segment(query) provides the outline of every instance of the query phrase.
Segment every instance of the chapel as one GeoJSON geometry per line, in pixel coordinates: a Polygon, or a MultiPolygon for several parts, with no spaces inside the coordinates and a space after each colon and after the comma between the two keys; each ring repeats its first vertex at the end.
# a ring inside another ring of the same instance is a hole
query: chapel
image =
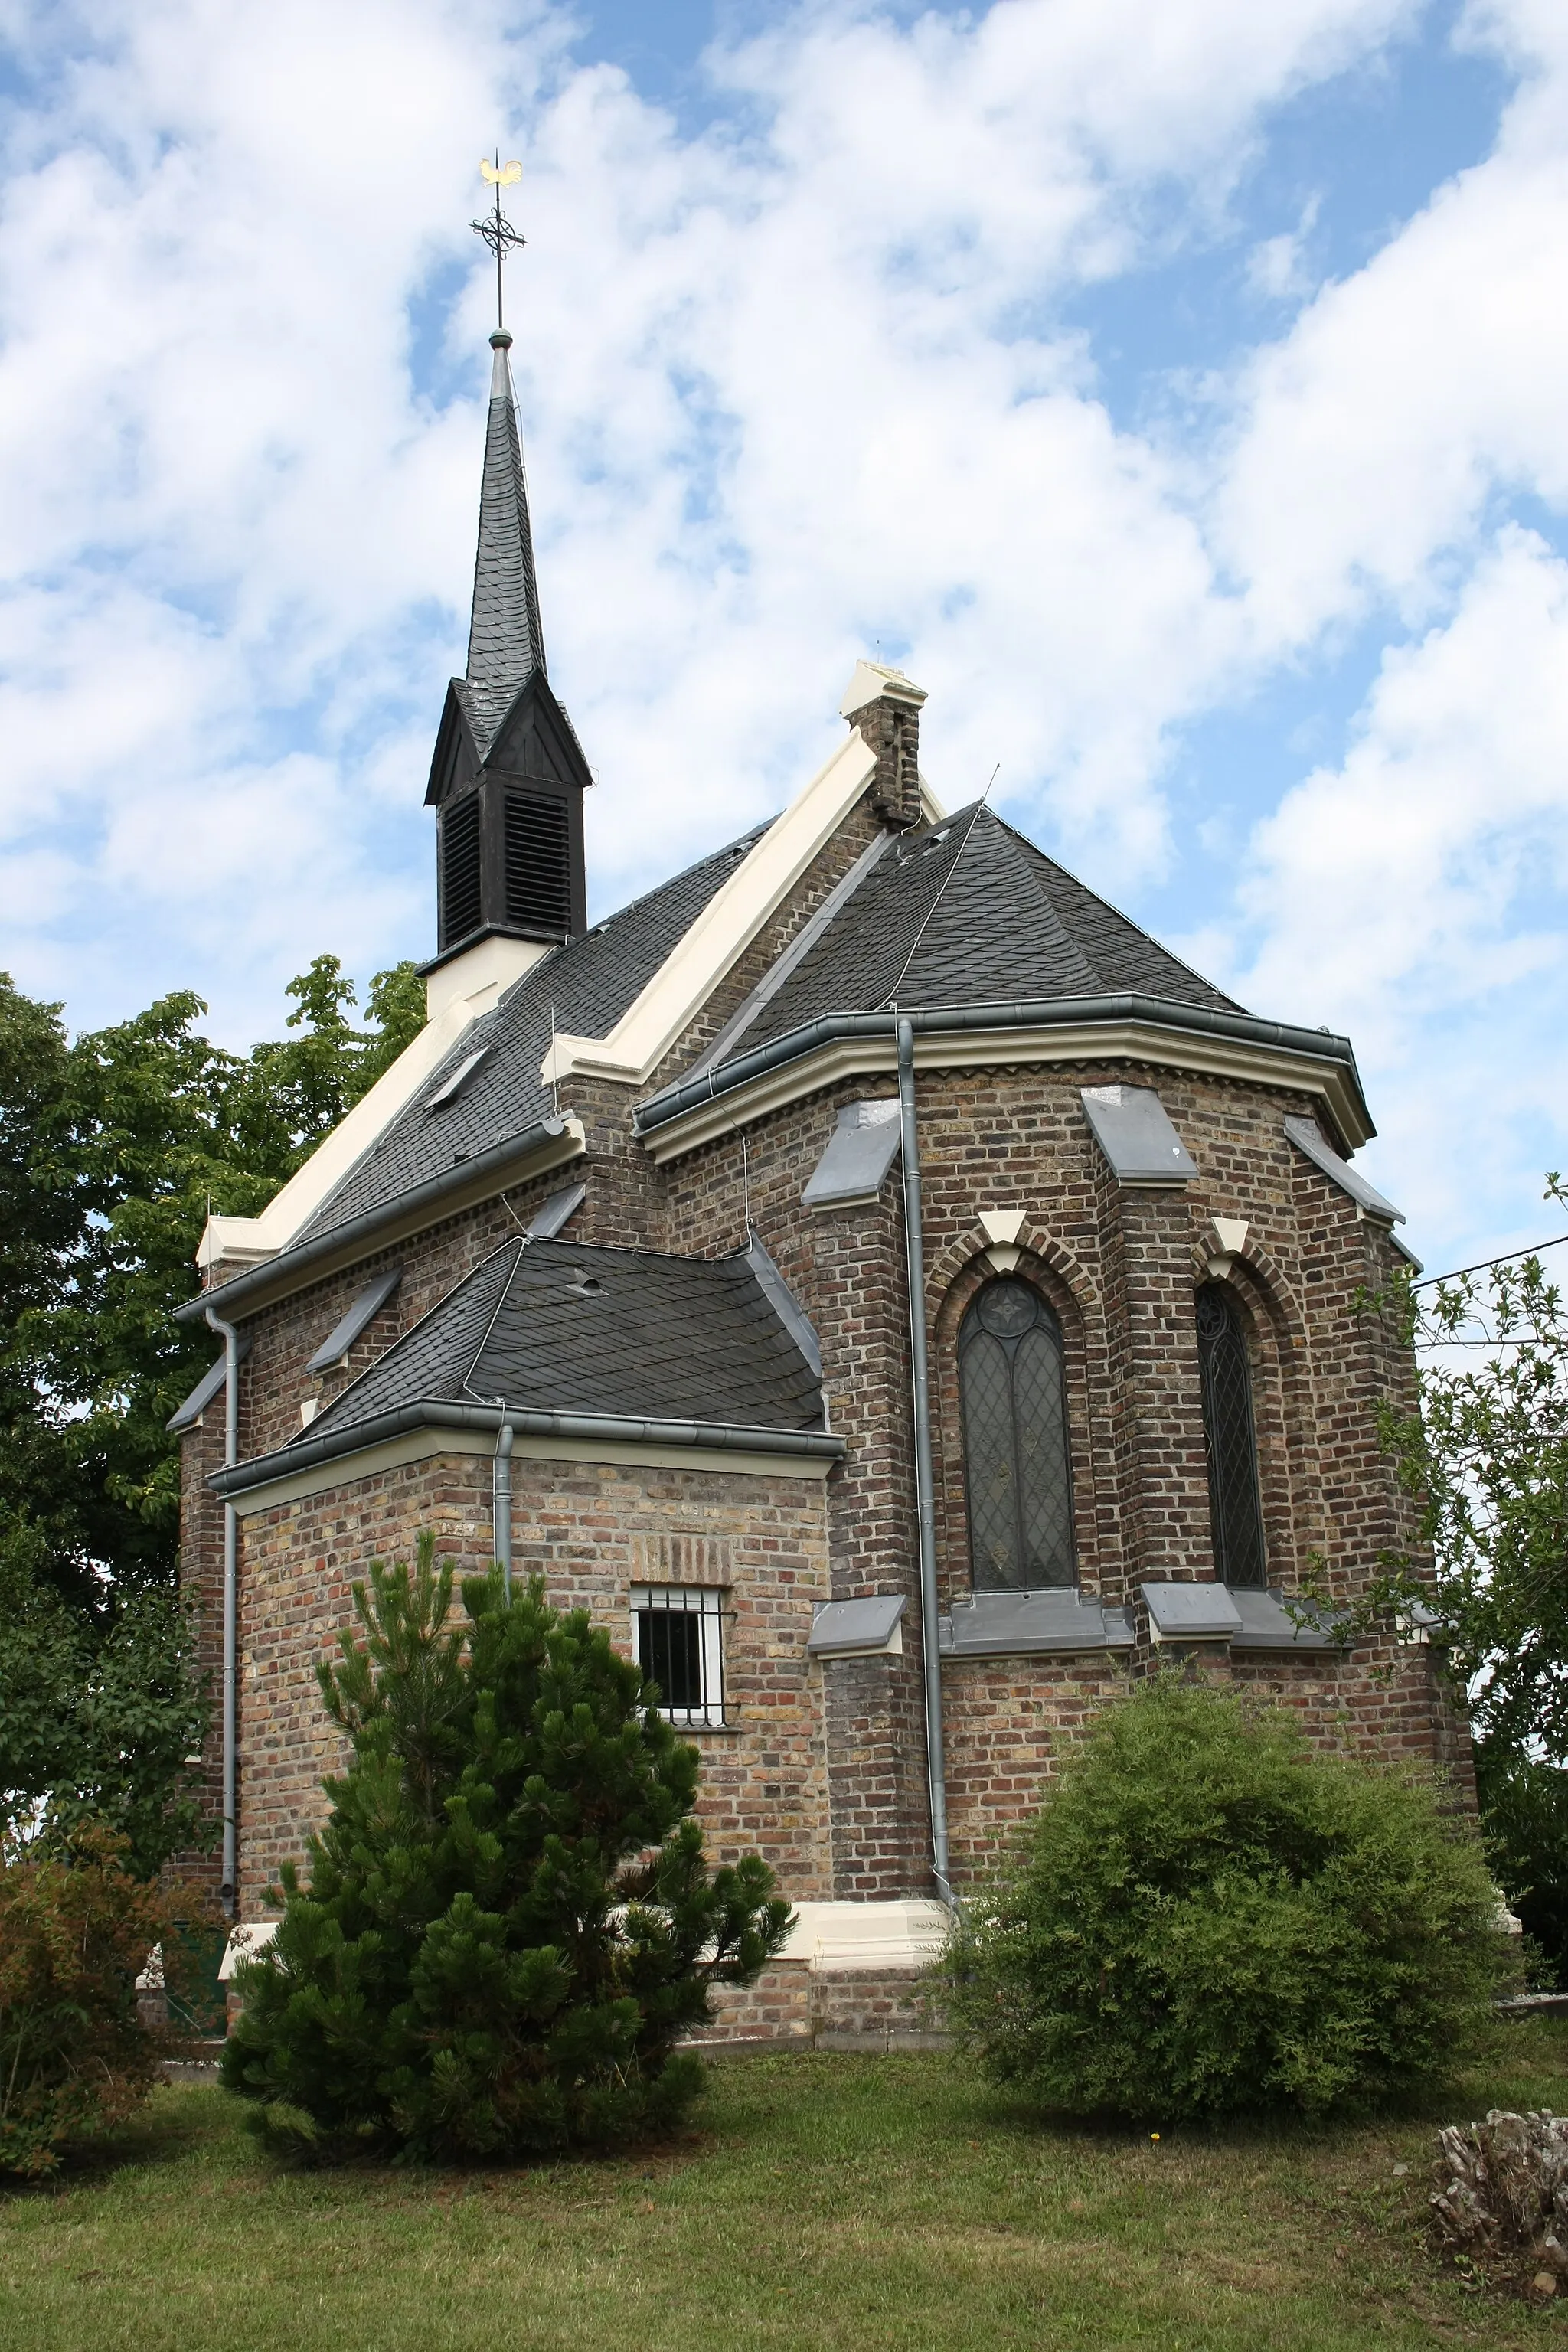
{"type": "Polygon", "coordinates": [[[910,1972],[1069,1743],[1128,1683],[1166,1658],[1288,1703],[1321,1741],[1446,1766],[1464,1800],[1469,1752],[1425,1634],[1349,1643],[1336,1615],[1417,1532],[1378,1436],[1379,1404],[1410,1405],[1412,1358],[1376,1300],[1405,1261],[1396,1212],[1352,1165],[1373,1128],[1348,1039],[1246,1012],[981,803],[950,811],[921,769],[921,689],[899,670],[861,659],[842,698],[843,739],[783,813],[592,924],[582,821],[593,774],[547,669],[508,334],[493,347],[467,674],[447,688],[426,792],[436,830],[436,937],[423,1032],[258,1217],[210,1219],[185,1318],[211,1325],[220,1352],[171,1424],[183,1438],[183,1577],[200,1601],[225,1706],[212,1761],[225,1896],[238,1923],[264,1933],[279,1864],[300,1855],[340,1750],[315,1682],[372,1558],[410,1558],[421,1529],[465,1573],[496,1560],[604,1622],[701,1753],[701,1817],[713,1857],[760,1851],[798,1913],[786,1958],[728,2012],[732,2033],[887,2037],[915,2030],[910,1972]]]}

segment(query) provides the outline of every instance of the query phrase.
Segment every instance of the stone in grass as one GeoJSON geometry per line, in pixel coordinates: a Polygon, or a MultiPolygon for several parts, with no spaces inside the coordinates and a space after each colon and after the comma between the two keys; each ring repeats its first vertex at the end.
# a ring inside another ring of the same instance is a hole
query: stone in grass
{"type": "Polygon", "coordinates": [[[1521,2254],[1533,2257],[1539,2266],[1531,2284],[1536,2293],[1552,2294],[1568,2276],[1568,2119],[1540,2111],[1522,2115],[1493,2109],[1481,2124],[1446,2126],[1438,2135],[1439,2155],[1434,2168],[1435,2190],[1431,2200],[1436,2234],[1445,2249],[1480,2262],[1513,2262],[1521,2254]]]}

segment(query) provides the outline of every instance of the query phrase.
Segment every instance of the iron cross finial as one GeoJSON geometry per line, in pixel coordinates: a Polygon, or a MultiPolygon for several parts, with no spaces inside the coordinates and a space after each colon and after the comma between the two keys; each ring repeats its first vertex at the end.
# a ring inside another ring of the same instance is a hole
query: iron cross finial
{"type": "Polygon", "coordinates": [[[505,256],[527,243],[522,235],[513,228],[501,211],[500,190],[520,181],[523,173],[521,161],[511,160],[502,166],[497,148],[494,164],[481,158],[479,167],[483,179],[494,188],[494,212],[472,222],[471,226],[496,257],[498,331],[504,331],[502,265],[505,256]]]}

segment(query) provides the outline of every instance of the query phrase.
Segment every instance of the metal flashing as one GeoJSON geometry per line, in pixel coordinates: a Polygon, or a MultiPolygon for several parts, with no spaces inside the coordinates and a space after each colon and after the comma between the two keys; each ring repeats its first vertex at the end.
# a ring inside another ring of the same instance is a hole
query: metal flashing
{"type": "Polygon", "coordinates": [[[1229,1596],[1241,1619],[1241,1629],[1230,1638],[1232,1648],[1279,1650],[1313,1649],[1323,1650],[1341,1646],[1341,1615],[1304,1601],[1287,1602],[1280,1591],[1231,1587],[1229,1596]]]}
{"type": "Polygon", "coordinates": [[[818,1659],[870,1654],[902,1654],[901,1622],[908,1605],[903,1595],[877,1595],[822,1604],[816,1608],[806,1644],[807,1654],[818,1659]]]}
{"type": "Polygon", "coordinates": [[[532,1240],[555,1238],[586,1198],[586,1184],[581,1183],[562,1189],[549,1195],[530,1222],[527,1230],[527,1238],[532,1240]]]}
{"type": "Polygon", "coordinates": [[[744,1255],[753,1275],[777,1317],[799,1349],[816,1379],[821,1381],[823,1368],[820,1348],[815,1328],[754,1230],[751,1230],[744,1255]]]}
{"type": "MultiPolygon", "coordinates": [[[[206,1370],[165,1424],[166,1432],[179,1433],[197,1422],[207,1408],[224,1390],[226,1374],[226,1349],[206,1370]]],[[[253,1335],[246,1334],[239,1339],[237,1349],[237,1360],[243,1363],[253,1344],[253,1335]]]]}
{"type": "Polygon", "coordinates": [[[875,1202],[900,1148],[900,1105],[897,1096],[853,1102],[840,1108],[828,1141],[803,1192],[802,1205],[816,1212],[875,1202]]]}
{"type": "Polygon", "coordinates": [[[1151,1637],[1157,1643],[1171,1640],[1209,1640],[1228,1642],[1243,1629],[1243,1618],[1235,1598],[1224,1584],[1211,1581],[1146,1581],[1140,1587],[1148,1610],[1151,1637]]]}
{"type": "Polygon", "coordinates": [[[976,1592],[969,1601],[955,1603],[939,1625],[942,1656],[954,1658],[1128,1648],[1134,1638],[1128,1613],[1070,1588],[1030,1592],[976,1592]]]}
{"type": "Polygon", "coordinates": [[[1080,1098],[1092,1132],[1119,1181],[1124,1184],[1183,1185],[1197,1174],[1197,1167],[1178,1136],[1155,1089],[1116,1084],[1080,1088],[1080,1098]]]}
{"type": "Polygon", "coordinates": [[[1296,1147],[1368,1214],[1391,1225],[1405,1222],[1405,1216],[1345,1160],[1331,1148],[1314,1121],[1296,1116],[1284,1119],[1284,1133],[1296,1147]]]}
{"type": "Polygon", "coordinates": [[[309,1361],[306,1368],[308,1372],[318,1372],[342,1360],[374,1318],[390,1300],[402,1282],[403,1267],[399,1265],[385,1270],[359,1295],[309,1361]]]}

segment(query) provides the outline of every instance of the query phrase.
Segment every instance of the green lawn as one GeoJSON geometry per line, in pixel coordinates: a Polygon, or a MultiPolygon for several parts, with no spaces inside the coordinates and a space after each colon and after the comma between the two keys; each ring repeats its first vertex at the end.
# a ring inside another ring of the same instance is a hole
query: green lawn
{"type": "MultiPolygon", "coordinates": [[[[1173,2352],[1342,2352],[1342,2347],[1568,2344],[1568,2310],[1468,2293],[1433,2265],[1422,2244],[1432,2119],[1349,2129],[1149,2137],[1044,2126],[941,2055],[884,2059],[798,2054],[716,2064],[699,2129],[651,2158],[455,2175],[378,2169],[285,2173],[261,2156],[216,2088],[169,2088],[113,2159],[50,2186],[0,2192],[0,2344],[39,2351],[404,2352],[549,2347],[552,2352],[736,2352],[736,2347],[1157,2347],[1173,2352]]],[[[1568,2025],[1538,2020],[1508,2028],[1497,2062],[1444,2111],[1472,2116],[1495,2104],[1568,2106],[1568,2025]]]]}

